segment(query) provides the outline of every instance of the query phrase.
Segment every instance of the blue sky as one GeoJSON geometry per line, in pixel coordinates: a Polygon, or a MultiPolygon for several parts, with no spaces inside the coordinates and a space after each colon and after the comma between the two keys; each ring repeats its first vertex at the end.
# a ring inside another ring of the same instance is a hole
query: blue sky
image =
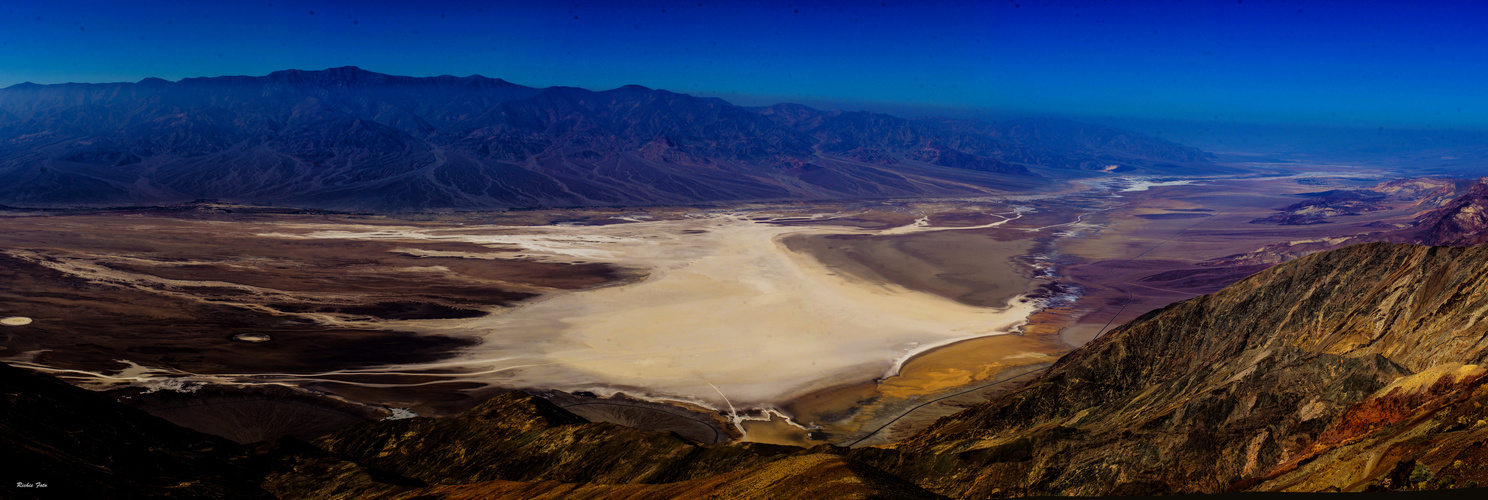
{"type": "Polygon", "coordinates": [[[413,76],[482,74],[532,86],[568,85],[602,90],[632,83],[681,92],[718,96],[747,106],[791,100],[828,108],[872,109],[901,113],[999,117],[1023,114],[1404,128],[1488,128],[1488,9],[1483,2],[1158,1],[820,2],[476,2],[472,1],[382,2],[219,1],[215,2],[90,2],[13,0],[0,5],[0,84],[129,81],[155,76],[170,79],[355,65],[372,71],[413,76]]]}

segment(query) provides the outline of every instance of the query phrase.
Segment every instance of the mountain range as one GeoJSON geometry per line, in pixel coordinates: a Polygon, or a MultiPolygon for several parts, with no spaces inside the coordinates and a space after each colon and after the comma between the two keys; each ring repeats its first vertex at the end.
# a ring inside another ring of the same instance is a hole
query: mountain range
{"type": "Polygon", "coordinates": [[[409,78],[344,67],[317,71],[286,70],[259,77],[235,76],[97,84],[19,84],[0,90],[0,204],[27,207],[60,207],[153,204],[205,199],[302,207],[368,210],[483,209],[525,207],[699,203],[716,201],[967,195],[1029,190],[1048,183],[1048,179],[1086,176],[1097,170],[1165,174],[1217,168],[1205,152],[1141,134],[1056,119],[1030,119],[999,122],[930,118],[906,119],[879,113],[824,111],[793,103],[757,108],[632,85],[599,92],[569,87],[532,88],[482,76],[409,78]]]}

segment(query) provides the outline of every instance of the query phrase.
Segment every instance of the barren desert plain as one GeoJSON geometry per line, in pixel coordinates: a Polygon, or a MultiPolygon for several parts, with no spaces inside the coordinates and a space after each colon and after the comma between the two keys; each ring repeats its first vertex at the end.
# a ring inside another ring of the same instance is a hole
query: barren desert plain
{"type": "Polygon", "coordinates": [[[1276,262],[1258,249],[1308,245],[1404,224],[1421,210],[1407,201],[1306,226],[1254,223],[1313,192],[1374,186],[1388,176],[1345,166],[1316,165],[1269,175],[1267,165],[1250,165],[1252,175],[1182,178],[1095,177],[1043,194],[977,198],[379,215],[318,212],[206,203],[120,210],[18,211],[0,214],[0,332],[4,361],[51,373],[88,388],[112,390],[116,398],[183,425],[249,442],[282,434],[312,434],[360,420],[456,414],[503,390],[520,389],[539,394],[589,419],[677,432],[695,440],[862,446],[887,443],[1026,378],[1115,325],[1174,302],[1218,289],[1276,262]]]}

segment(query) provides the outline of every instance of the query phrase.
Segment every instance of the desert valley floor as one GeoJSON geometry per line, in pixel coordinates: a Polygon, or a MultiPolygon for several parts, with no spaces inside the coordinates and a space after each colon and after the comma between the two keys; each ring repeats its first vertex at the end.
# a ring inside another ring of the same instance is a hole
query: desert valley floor
{"type": "Polygon", "coordinates": [[[675,432],[696,440],[853,445],[886,444],[1031,375],[1113,326],[1170,303],[1216,290],[1297,252],[1407,223],[1422,209],[1408,200],[1302,225],[1264,222],[1309,193],[1374,186],[1385,178],[1357,169],[1317,165],[1302,173],[1171,179],[1108,176],[1083,180],[1060,192],[1004,197],[374,216],[211,204],[121,210],[8,212],[0,216],[0,278],[12,285],[0,293],[0,355],[6,362],[54,374],[187,426],[248,442],[284,433],[310,435],[360,420],[458,413],[496,393],[523,388],[587,418],[675,432]]]}

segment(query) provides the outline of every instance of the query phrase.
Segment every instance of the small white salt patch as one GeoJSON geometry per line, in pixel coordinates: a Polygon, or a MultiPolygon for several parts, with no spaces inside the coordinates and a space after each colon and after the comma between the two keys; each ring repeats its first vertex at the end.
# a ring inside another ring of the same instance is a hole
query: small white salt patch
{"type": "Polygon", "coordinates": [[[402,408],[390,408],[390,415],[384,418],[383,420],[398,420],[419,417],[417,414],[408,409],[402,408]]]}
{"type": "Polygon", "coordinates": [[[270,341],[272,339],[269,335],[261,333],[241,333],[233,336],[232,339],[237,341],[253,343],[258,343],[270,341]]]}

